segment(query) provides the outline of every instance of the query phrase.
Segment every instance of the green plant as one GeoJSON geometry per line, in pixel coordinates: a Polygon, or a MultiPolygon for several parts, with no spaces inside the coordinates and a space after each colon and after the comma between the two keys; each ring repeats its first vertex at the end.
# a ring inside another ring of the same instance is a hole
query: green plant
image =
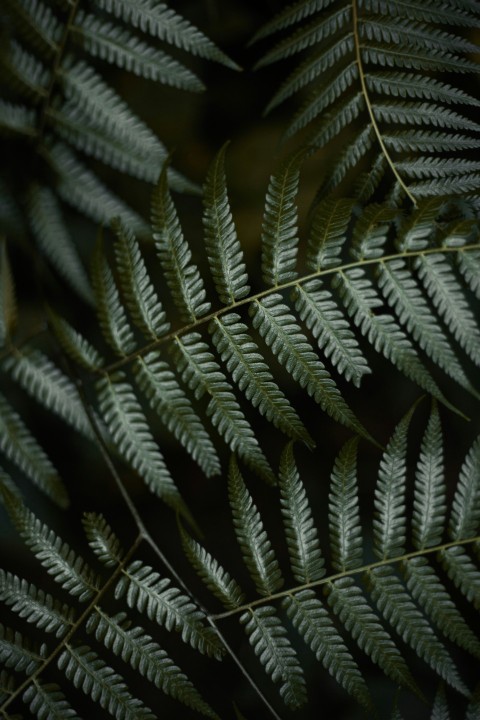
{"type": "Polygon", "coordinates": [[[101,77],[95,57],[157,82],[196,91],[203,85],[181,56],[202,72],[200,59],[222,63],[230,85],[241,82],[236,63],[180,14],[153,0],[38,1],[9,0],[2,12],[5,42],[1,61],[6,93],[0,104],[0,130],[5,137],[0,213],[6,237],[0,259],[1,394],[0,401],[1,497],[16,535],[4,533],[10,548],[21,538],[40,566],[19,550],[0,570],[0,597],[6,617],[0,633],[0,711],[3,718],[152,717],[316,717],[326,703],[340,717],[380,717],[477,718],[480,713],[478,680],[480,583],[480,442],[475,425],[479,395],[475,380],[480,362],[478,172],[474,90],[459,75],[477,71],[470,34],[478,25],[479,8],[474,0],[356,2],[302,1],[282,9],[252,35],[257,44],[281,33],[279,44],[266,50],[258,69],[303,54],[270,102],[269,110],[299,93],[302,98],[287,112],[287,138],[309,127],[277,163],[266,189],[258,243],[246,253],[227,180],[229,147],[218,142],[201,188],[171,167],[164,146],[113,89],[119,77],[101,77]],[[151,183],[150,224],[107,189],[121,171],[151,183]],[[87,224],[62,203],[103,224],[94,244],[87,224]],[[312,199],[306,202],[302,179],[313,176],[312,199]],[[195,199],[172,195],[172,190],[191,191],[195,199]]]}

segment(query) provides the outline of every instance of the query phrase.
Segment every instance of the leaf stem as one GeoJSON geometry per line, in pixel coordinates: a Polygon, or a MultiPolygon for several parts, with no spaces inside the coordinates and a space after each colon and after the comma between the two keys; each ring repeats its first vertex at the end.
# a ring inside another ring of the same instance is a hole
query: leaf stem
{"type": "Polygon", "coordinates": [[[159,338],[105,367],[91,371],[97,374],[108,374],[120,369],[131,363],[137,358],[145,355],[174,339],[197,329],[215,319],[246,305],[250,304],[271,294],[291,289],[315,279],[356,268],[384,263],[398,259],[408,259],[431,254],[476,251],[480,250],[480,243],[475,243],[459,247],[452,247],[430,248],[387,255],[380,258],[363,259],[332,268],[318,271],[259,292],[250,296],[239,300],[227,306],[213,312],[159,338]]]}
{"type": "Polygon", "coordinates": [[[331,583],[336,580],[364,573],[386,565],[390,565],[404,562],[416,557],[421,557],[443,551],[453,547],[476,543],[480,541],[480,536],[462,540],[458,540],[446,543],[430,548],[426,548],[399,556],[392,558],[388,558],[372,563],[367,564],[357,568],[325,577],[320,580],[310,582],[252,601],[227,612],[211,615],[212,619],[217,620],[221,620],[249,610],[253,608],[276,600],[281,599],[298,592],[331,583]]]}
{"type": "Polygon", "coordinates": [[[378,126],[373,109],[368,89],[366,84],[362,58],[361,53],[361,44],[358,29],[358,8],[357,6],[358,0],[352,0],[352,15],[356,62],[358,69],[362,92],[364,97],[371,124],[382,152],[387,162],[397,181],[411,202],[416,206],[417,202],[400,175],[390,154],[384,142],[382,134],[378,126]]]}

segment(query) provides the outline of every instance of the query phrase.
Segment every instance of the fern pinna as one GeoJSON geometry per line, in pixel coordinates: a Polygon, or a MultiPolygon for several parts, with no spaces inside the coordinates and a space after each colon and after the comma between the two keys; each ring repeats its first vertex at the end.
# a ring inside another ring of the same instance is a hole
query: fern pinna
{"type": "MultiPolygon", "coordinates": [[[[203,83],[183,61],[170,53],[178,48],[184,54],[236,67],[202,32],[165,4],[152,1],[97,0],[88,4],[75,0],[58,3],[51,0],[6,0],[2,9],[2,46],[0,70],[4,82],[0,102],[0,137],[3,156],[12,160],[2,166],[2,203],[0,213],[1,231],[22,237],[24,226],[22,207],[26,207],[27,225],[41,251],[59,274],[87,301],[91,301],[91,290],[62,206],[66,203],[96,221],[108,223],[113,216],[120,215],[140,232],[146,228],[140,216],[108,188],[91,168],[88,158],[93,158],[110,167],[139,179],[154,183],[158,177],[157,167],[168,156],[164,145],[98,71],[99,60],[148,80],[188,91],[198,92],[204,89],[203,83]],[[20,152],[33,168],[27,183],[22,182],[22,196],[17,198],[15,170],[20,152]]],[[[176,189],[196,191],[194,184],[172,169],[169,180],[176,189]]]]}
{"type": "Polygon", "coordinates": [[[480,164],[468,154],[479,147],[477,114],[478,100],[465,90],[464,77],[478,72],[478,64],[472,57],[480,48],[466,36],[465,30],[478,27],[479,9],[477,2],[426,3],[422,0],[354,0],[346,2],[299,0],[279,13],[258,32],[256,42],[280,38],[256,64],[259,68],[300,56],[301,60],[287,76],[266,107],[268,112],[294,95],[300,94],[301,103],[286,131],[287,138],[307,128],[303,144],[315,150],[328,146],[339,135],[346,138],[345,148],[337,156],[320,190],[323,196],[333,190],[349,175],[355,179],[358,197],[366,201],[381,187],[383,194],[388,186],[395,203],[406,197],[413,201],[429,196],[466,193],[479,190],[480,164]],[[368,157],[368,170],[362,174],[362,161],[368,157]]]}

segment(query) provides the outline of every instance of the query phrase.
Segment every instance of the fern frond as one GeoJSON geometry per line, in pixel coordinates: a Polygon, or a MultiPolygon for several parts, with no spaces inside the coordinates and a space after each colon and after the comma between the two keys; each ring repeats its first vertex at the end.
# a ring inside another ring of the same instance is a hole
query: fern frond
{"type": "Polygon", "coordinates": [[[137,242],[134,235],[121,221],[117,220],[112,225],[117,237],[115,248],[116,259],[120,286],[128,309],[132,318],[136,325],[147,338],[154,340],[168,331],[170,327],[149,276],[137,242]]]}
{"type": "Polygon", "coordinates": [[[469,308],[462,289],[449,264],[441,255],[432,255],[427,256],[421,255],[415,263],[420,277],[426,290],[439,313],[443,318],[454,336],[476,364],[480,366],[480,331],[477,326],[472,312],[469,308]]]}
{"type": "Polygon", "coordinates": [[[444,530],[446,507],[446,493],[444,473],[443,447],[439,413],[435,402],[433,402],[429,421],[423,439],[415,477],[415,489],[412,522],[412,537],[414,545],[417,549],[423,549],[440,543],[444,530]]]}
{"type": "Polygon", "coordinates": [[[259,412],[290,437],[301,440],[309,446],[314,444],[312,439],[286,397],[275,382],[267,365],[259,352],[256,344],[249,334],[247,326],[242,322],[240,316],[235,313],[230,313],[218,318],[214,318],[210,326],[213,342],[233,379],[254,407],[258,407],[259,412]]]}
{"type": "Polygon", "coordinates": [[[477,566],[473,563],[468,554],[463,550],[461,546],[453,546],[440,552],[439,556],[442,564],[448,576],[454,584],[465,596],[473,604],[476,609],[480,609],[480,573],[477,566]]]}
{"type": "Polygon", "coordinates": [[[414,650],[421,657],[434,669],[437,674],[461,693],[468,696],[469,692],[460,678],[457,670],[445,648],[431,631],[431,627],[404,590],[402,585],[390,566],[373,569],[368,575],[367,583],[370,587],[372,598],[385,618],[414,650]]]}
{"type": "Polygon", "coordinates": [[[298,632],[316,655],[317,660],[322,662],[325,667],[336,680],[343,687],[366,709],[371,709],[371,701],[368,689],[360,671],[328,613],[312,590],[305,590],[287,596],[282,604],[290,620],[298,632]]]}
{"type": "Polygon", "coordinates": [[[19,533],[35,556],[58,583],[72,595],[83,602],[91,598],[97,590],[97,580],[85,561],[72,550],[66,543],[24,506],[22,502],[11,493],[3,484],[0,488],[9,514],[19,533]]]}
{"type": "Polygon", "coordinates": [[[48,84],[48,73],[46,68],[40,60],[25,49],[21,44],[16,42],[12,39],[0,59],[3,71],[1,75],[5,75],[7,83],[24,99],[37,100],[40,98],[45,97],[48,84]]]}
{"type": "Polygon", "coordinates": [[[69,718],[76,720],[80,719],[76,712],[72,709],[58,685],[51,683],[42,683],[35,678],[26,690],[22,697],[23,701],[29,704],[29,710],[33,714],[40,720],[61,720],[69,718]]]}
{"type": "Polygon", "coordinates": [[[202,653],[218,659],[222,658],[223,648],[215,631],[210,627],[206,625],[204,613],[195,606],[186,595],[172,585],[169,578],[163,578],[149,566],[144,565],[139,561],[135,561],[122,571],[122,576],[115,588],[115,595],[117,599],[124,597],[129,607],[136,608],[140,613],[144,613],[150,618],[169,631],[179,632],[183,641],[202,653]]]}
{"type": "Polygon", "coordinates": [[[24,0],[22,3],[15,0],[7,0],[8,7],[14,14],[15,18],[18,22],[18,28],[20,32],[40,53],[50,55],[57,51],[62,32],[62,28],[61,24],[50,7],[39,0],[24,0]]]}
{"type": "Polygon", "coordinates": [[[233,455],[232,457],[229,470],[229,498],[237,538],[245,564],[255,584],[258,594],[266,596],[279,590],[283,584],[280,569],[270,542],[263,526],[260,515],[246,487],[233,455]]]}
{"type": "Polygon", "coordinates": [[[149,34],[177,47],[209,60],[218,62],[237,70],[236,64],[227,57],[200,31],[164,3],[160,3],[155,0],[96,0],[96,4],[103,9],[117,17],[149,34]]]}
{"type": "Polygon", "coordinates": [[[102,237],[100,235],[92,259],[92,286],[95,298],[96,308],[100,326],[105,339],[117,355],[121,356],[129,353],[135,348],[136,344],[133,331],[130,325],[123,305],[120,300],[119,292],[112,272],[105,256],[102,237]]]}
{"type": "Polygon", "coordinates": [[[191,261],[191,252],[184,238],[176,210],[168,189],[166,167],[164,166],[158,183],[153,192],[151,214],[153,236],[161,264],[174,301],[182,320],[186,322],[194,322],[196,318],[205,314],[210,308],[210,302],[205,302],[206,292],[198,269],[191,261]]]}
{"type": "Polygon", "coordinates": [[[62,507],[67,507],[69,503],[68,493],[64,484],[50,460],[17,413],[11,407],[0,394],[0,450],[11,460],[47,495],[62,507]]]}
{"type": "Polygon", "coordinates": [[[336,571],[341,573],[357,568],[362,564],[363,554],[360,518],[356,469],[356,461],[358,442],[354,437],[345,444],[337,458],[331,476],[331,485],[329,497],[329,508],[330,542],[332,550],[332,565],[336,571]]]}
{"type": "Polygon", "coordinates": [[[480,523],[480,436],[475,442],[468,453],[460,472],[459,478],[452,504],[449,523],[449,533],[453,540],[459,540],[474,536],[480,523]]]}
{"type": "Polygon", "coordinates": [[[28,582],[11,573],[0,569],[0,600],[8,606],[23,619],[48,633],[53,633],[58,637],[63,636],[70,628],[74,618],[74,610],[64,603],[54,598],[51,594],[47,593],[28,582]]]}
{"type": "Polygon", "coordinates": [[[402,569],[406,579],[407,587],[413,598],[420,606],[427,616],[431,617],[437,628],[448,638],[475,656],[480,658],[480,641],[475,635],[467,624],[445,588],[425,558],[413,558],[402,564],[402,569]]]}
{"type": "Polygon", "coordinates": [[[12,378],[29,394],[37,401],[88,437],[93,437],[90,425],[76,388],[73,384],[47,356],[37,349],[22,349],[22,351],[16,350],[13,356],[4,361],[4,368],[10,372],[12,378]]]}
{"type": "Polygon", "coordinates": [[[254,302],[250,307],[250,313],[253,318],[253,325],[271,348],[278,361],[285,366],[288,372],[315,400],[332,418],[367,438],[371,437],[361,425],[342,397],[332,378],[316,354],[290,312],[288,306],[283,304],[281,295],[272,294],[262,300],[254,302]]]}
{"type": "Polygon", "coordinates": [[[138,385],[147,398],[151,407],[159,416],[163,424],[168,428],[191,455],[208,477],[220,474],[220,462],[210,437],[187,396],[180,386],[176,377],[166,362],[162,360],[160,354],[154,352],[137,359],[133,369],[136,381],[138,385]]]}
{"type": "Polygon", "coordinates": [[[480,146],[480,140],[466,135],[457,133],[453,134],[432,130],[423,130],[413,131],[410,129],[407,131],[396,131],[393,133],[384,135],[383,139],[387,147],[399,152],[404,152],[417,151],[421,152],[430,151],[449,151],[475,149],[480,146]]]}
{"type": "Polygon", "coordinates": [[[93,299],[90,284],[86,273],[62,215],[60,206],[53,192],[45,186],[31,185],[27,198],[29,218],[31,229],[40,248],[57,271],[86,302],[91,304],[93,299]]]}
{"type": "Polygon", "coordinates": [[[152,492],[188,517],[190,516],[176,487],[159,448],[154,439],[138,399],[131,385],[127,382],[124,374],[120,372],[113,376],[107,376],[98,381],[97,390],[101,413],[117,450],[140,476],[152,492]]]}
{"type": "Polygon", "coordinates": [[[474,251],[471,253],[460,253],[458,259],[458,263],[461,273],[465,278],[473,292],[479,297],[480,295],[480,274],[478,271],[478,261],[480,257],[480,253],[474,251]]]}
{"type": "Polygon", "coordinates": [[[300,478],[295,462],[293,452],[293,443],[289,442],[282,454],[280,464],[279,477],[280,499],[291,567],[295,580],[301,584],[306,584],[320,579],[325,574],[324,560],[321,554],[319,542],[305,490],[300,478]]]}
{"type": "Polygon", "coordinates": [[[91,56],[99,58],[144,78],[167,85],[191,91],[200,91],[204,89],[203,83],[185,66],[166,53],[150,45],[118,25],[104,21],[93,15],[79,12],[76,17],[75,25],[72,30],[74,37],[91,56]]]}
{"type": "Polygon", "coordinates": [[[256,654],[264,666],[267,673],[271,675],[273,682],[281,682],[280,693],[284,701],[290,708],[297,709],[306,703],[306,694],[304,677],[295,652],[286,635],[286,631],[276,613],[275,608],[267,605],[255,610],[247,612],[241,616],[240,621],[244,626],[250,642],[256,654]]]}
{"type": "Polygon", "coordinates": [[[245,599],[244,594],[237,582],[201,545],[190,537],[183,527],[180,526],[180,531],[183,549],[187,558],[198,574],[206,586],[212,593],[226,608],[231,609],[239,607],[245,599]]]}
{"type": "Polygon", "coordinates": [[[266,196],[262,232],[262,274],[264,282],[268,285],[275,286],[290,281],[297,276],[296,266],[298,247],[298,213],[295,201],[299,188],[300,167],[305,155],[301,152],[292,156],[284,162],[278,172],[271,176],[266,196]]]}
{"type": "Polygon", "coordinates": [[[40,665],[46,654],[46,646],[31,642],[20,633],[9,628],[5,628],[0,622],[0,660],[7,668],[28,674],[34,672],[40,665]]]}
{"type": "Polygon", "coordinates": [[[95,370],[101,368],[105,361],[96,349],[90,343],[87,339],[78,332],[63,318],[58,315],[51,308],[47,308],[49,324],[51,326],[56,338],[68,356],[81,366],[89,370],[95,370]]]}
{"type": "Polygon", "coordinates": [[[331,361],[338,372],[342,373],[358,387],[364,375],[371,372],[349,325],[333,300],[331,293],[323,288],[320,282],[314,280],[296,287],[294,293],[295,307],[300,316],[317,340],[320,348],[331,361]]]}
{"type": "Polygon", "coordinates": [[[175,339],[173,347],[174,356],[183,379],[198,399],[206,394],[209,400],[206,412],[213,424],[229,446],[245,463],[271,484],[275,481],[273,473],[261,449],[250,425],[244,415],[230,385],[206,343],[202,341],[199,333],[191,333],[175,339]]]}
{"type": "Polygon", "coordinates": [[[229,305],[249,294],[250,289],[241,247],[237,237],[235,226],[233,221],[226,187],[225,162],[226,144],[214,158],[207,174],[204,186],[203,205],[204,203],[203,222],[205,233],[205,244],[210,268],[217,293],[220,299],[224,304],[229,305]]]}
{"type": "Polygon", "coordinates": [[[26,690],[21,699],[26,703],[29,703],[29,710],[33,714],[40,720],[61,720],[69,718],[76,720],[80,720],[79,716],[71,707],[58,685],[51,683],[42,683],[35,678],[26,690]]]}
{"type": "Polygon", "coordinates": [[[379,470],[374,499],[375,515],[373,523],[374,533],[374,549],[376,556],[383,560],[399,556],[404,553],[406,538],[406,510],[405,503],[407,468],[406,464],[407,434],[414,407],[405,416],[398,425],[383,454],[379,470]]]}
{"type": "Polygon", "coordinates": [[[108,667],[100,657],[87,646],[74,647],[67,643],[57,662],[58,667],[75,686],[91,697],[93,701],[98,703],[112,715],[119,720],[154,720],[155,716],[140,700],[132,696],[122,678],[112,668],[108,667]]]}
{"type": "Polygon", "coordinates": [[[140,627],[129,627],[125,613],[121,613],[111,618],[102,608],[97,607],[95,613],[90,616],[87,626],[87,631],[95,635],[96,639],[119,656],[135,670],[137,670],[166,694],[208,717],[219,718],[202,698],[191,682],[169,657],[165,651],[140,627]]]}
{"type": "Polygon", "coordinates": [[[30,139],[35,138],[36,134],[35,123],[35,112],[29,108],[23,105],[15,104],[0,99],[0,135],[23,135],[30,139]]]}
{"type": "Polygon", "coordinates": [[[392,640],[381,624],[378,618],[366,601],[362,592],[351,577],[345,577],[330,584],[327,589],[327,597],[328,603],[341,622],[357,642],[359,646],[395,683],[408,688],[418,695],[419,690],[406,664],[392,640]]]}
{"type": "Polygon", "coordinates": [[[120,542],[113,532],[103,516],[90,512],[83,515],[82,522],[89,545],[101,562],[107,567],[114,567],[120,563],[124,554],[120,542]]]}

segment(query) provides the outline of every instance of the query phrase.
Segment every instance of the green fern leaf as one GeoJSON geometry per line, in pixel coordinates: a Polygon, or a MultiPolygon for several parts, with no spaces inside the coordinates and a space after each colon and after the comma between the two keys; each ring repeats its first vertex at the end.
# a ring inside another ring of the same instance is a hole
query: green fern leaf
{"type": "Polygon", "coordinates": [[[467,136],[468,135],[446,133],[437,131],[425,130],[413,131],[409,130],[407,131],[396,131],[390,134],[384,134],[383,139],[387,147],[398,152],[424,151],[450,151],[472,149],[477,149],[480,145],[480,140],[467,136]]]}
{"type": "Polygon", "coordinates": [[[338,274],[335,282],[339,285],[339,290],[348,313],[356,324],[377,350],[393,363],[406,375],[448,407],[455,409],[443,396],[435,382],[418,358],[413,347],[392,316],[387,314],[374,314],[373,310],[383,304],[361,267],[338,274]]]}
{"type": "Polygon", "coordinates": [[[72,30],[74,38],[79,41],[84,49],[90,54],[142,77],[164,84],[191,91],[200,91],[204,89],[203,83],[186,67],[172,57],[143,41],[143,40],[117,25],[103,21],[93,15],[79,12],[76,17],[76,23],[72,30]]]}
{"type": "Polygon", "coordinates": [[[384,566],[370,571],[367,576],[367,582],[373,599],[384,618],[391,624],[406,643],[410,644],[420,658],[425,660],[440,676],[461,693],[468,696],[469,692],[460,677],[456,668],[446,650],[433,633],[427,621],[415,606],[391,567],[384,566]]]}
{"type": "Polygon", "coordinates": [[[121,217],[134,231],[145,234],[147,230],[146,225],[140,217],[107,189],[98,179],[75,155],[66,145],[57,141],[54,145],[45,150],[46,159],[58,177],[57,192],[64,201],[97,222],[107,224],[111,221],[112,217],[121,217]]]}
{"type": "Polygon", "coordinates": [[[371,709],[371,701],[368,689],[360,671],[329,615],[312,590],[305,590],[287,596],[282,604],[291,622],[315,654],[318,661],[322,662],[324,666],[342,687],[346,689],[364,708],[371,709]]]}
{"type": "Polygon", "coordinates": [[[53,362],[40,351],[35,349],[22,349],[21,353],[17,349],[14,355],[4,362],[4,368],[9,371],[13,379],[22,387],[36,400],[87,437],[92,438],[92,430],[75,386],[59,369],[53,362]]]}
{"type": "Polygon", "coordinates": [[[273,293],[260,301],[255,301],[250,307],[250,313],[253,318],[253,325],[271,348],[278,361],[285,366],[288,372],[315,400],[332,418],[365,437],[370,438],[368,433],[357,420],[344,400],[330,375],[301,331],[289,309],[282,301],[282,296],[273,293]]]}
{"type": "Polygon", "coordinates": [[[46,187],[31,185],[27,199],[30,225],[40,248],[57,271],[86,302],[91,304],[93,300],[92,292],[88,278],[62,216],[59,204],[53,192],[46,187]]]}
{"type": "Polygon", "coordinates": [[[166,317],[150,279],[137,242],[133,233],[117,219],[112,225],[117,237],[115,248],[116,259],[120,286],[128,309],[135,324],[141,331],[147,339],[154,340],[166,333],[171,325],[166,321],[166,317]]]}
{"type": "Polygon", "coordinates": [[[120,563],[124,554],[119,541],[102,515],[91,512],[92,513],[85,513],[82,519],[82,523],[84,528],[89,545],[101,562],[107,567],[115,567],[120,563]]]}
{"type": "Polygon", "coordinates": [[[359,507],[356,464],[358,441],[354,438],[345,444],[337,458],[331,476],[331,483],[329,497],[329,508],[330,542],[332,550],[332,565],[337,572],[343,573],[360,567],[363,559],[362,536],[359,507]]]}
{"type": "Polygon", "coordinates": [[[198,269],[191,261],[191,252],[184,238],[176,210],[168,189],[166,167],[164,166],[158,183],[153,193],[151,215],[153,236],[166,281],[171,291],[173,299],[183,322],[193,322],[199,317],[205,314],[210,308],[210,302],[205,302],[206,292],[198,269]]]}
{"type": "Polygon", "coordinates": [[[28,675],[38,669],[46,655],[47,649],[45,644],[39,645],[31,642],[26,638],[22,637],[21,633],[5,627],[0,622],[0,660],[7,668],[12,669],[18,672],[23,672],[28,675]]]}
{"type": "Polygon", "coordinates": [[[124,307],[120,300],[119,292],[112,272],[105,256],[102,237],[100,235],[92,259],[92,286],[95,298],[98,318],[105,339],[117,355],[122,356],[127,355],[134,350],[136,344],[133,332],[128,321],[124,307]]]}
{"type": "Polygon", "coordinates": [[[190,515],[176,487],[158,446],[155,442],[138,399],[123,373],[119,372],[112,377],[107,376],[98,381],[97,390],[101,414],[118,451],[140,476],[152,492],[190,519],[190,515]]]}
{"type": "Polygon", "coordinates": [[[276,286],[292,280],[297,276],[296,265],[298,246],[298,213],[295,201],[298,193],[299,185],[300,166],[304,158],[304,152],[292,156],[283,163],[279,171],[271,176],[266,196],[262,232],[262,274],[264,282],[270,286],[276,286]]]}
{"type": "Polygon", "coordinates": [[[386,43],[391,43],[399,45],[405,45],[432,50],[447,50],[457,59],[461,59],[455,52],[472,53],[477,52],[477,46],[465,39],[423,23],[408,21],[401,18],[377,17],[361,21],[361,34],[366,39],[386,43]]]}
{"type": "Polygon", "coordinates": [[[220,474],[220,462],[212,442],[200,419],[196,413],[189,399],[179,384],[174,374],[167,363],[162,360],[159,353],[154,352],[137,359],[133,369],[136,382],[148,399],[150,405],[158,414],[163,424],[168,428],[191,455],[208,477],[220,474]]]}
{"type": "Polygon", "coordinates": [[[11,407],[1,395],[0,398],[0,450],[11,460],[47,495],[64,508],[69,505],[69,497],[65,486],[51,462],[41,447],[25,425],[20,417],[11,407]]]}
{"type": "Polygon", "coordinates": [[[113,617],[108,616],[101,608],[97,606],[95,613],[91,615],[87,623],[87,631],[95,635],[96,639],[119,656],[135,670],[137,670],[166,694],[181,702],[208,717],[219,718],[204,701],[191,682],[152,638],[140,627],[129,627],[125,613],[120,613],[113,617]]]}
{"type": "Polygon", "coordinates": [[[228,609],[234,609],[240,606],[244,602],[245,598],[244,594],[237,582],[229,573],[224,570],[211,554],[206,551],[200,544],[191,538],[182,526],[180,526],[180,532],[183,549],[187,558],[196,571],[199,576],[207,587],[218,600],[228,609]]]}
{"type": "Polygon", "coordinates": [[[445,693],[445,689],[443,684],[441,683],[438,688],[435,697],[432,709],[431,720],[449,720],[450,716],[449,709],[445,693]]]}
{"type": "Polygon", "coordinates": [[[219,354],[233,379],[254,407],[277,427],[292,438],[301,440],[309,446],[314,445],[313,441],[301,422],[297,414],[275,382],[267,365],[260,354],[257,345],[249,335],[247,327],[236,313],[230,313],[219,318],[217,317],[212,320],[210,327],[213,342],[219,354]]]}
{"type": "Polygon", "coordinates": [[[402,563],[402,568],[406,581],[407,587],[413,598],[443,633],[448,638],[475,656],[480,658],[480,641],[474,634],[467,624],[445,588],[425,558],[417,557],[402,563]]]}
{"type": "Polygon", "coordinates": [[[16,498],[2,486],[1,490],[10,515],[20,534],[29,548],[47,571],[63,588],[83,602],[91,598],[97,590],[97,580],[93,573],[82,558],[74,553],[66,542],[56,535],[48,526],[44,524],[16,498]]]}
{"type": "Polygon", "coordinates": [[[327,595],[328,603],[338,617],[343,626],[349,631],[360,647],[394,682],[402,686],[407,687],[415,693],[420,694],[416,684],[398,650],[388,634],[383,628],[376,615],[367,603],[360,589],[351,577],[345,577],[327,585],[327,595]]]}
{"type": "Polygon", "coordinates": [[[16,92],[22,99],[35,100],[45,97],[49,78],[48,72],[46,68],[40,60],[30,53],[20,44],[11,39],[6,50],[0,60],[7,82],[16,92]]]}
{"type": "Polygon", "coordinates": [[[461,273],[465,278],[473,292],[480,298],[480,274],[478,270],[478,262],[480,258],[480,252],[476,251],[472,251],[470,252],[460,252],[458,255],[458,263],[461,273]]]}
{"type": "Polygon", "coordinates": [[[20,32],[29,40],[40,53],[50,55],[58,50],[58,44],[61,39],[62,27],[51,8],[44,3],[37,0],[23,0],[21,3],[16,0],[7,0],[9,9],[13,11],[19,23],[20,32]]]}
{"type": "Polygon", "coordinates": [[[425,288],[437,310],[443,318],[454,336],[476,364],[480,366],[480,331],[477,326],[473,314],[469,308],[462,289],[449,264],[440,254],[421,255],[415,262],[417,270],[425,288]]]}
{"type": "Polygon", "coordinates": [[[439,5],[432,0],[427,0],[423,2],[415,0],[362,0],[364,7],[373,13],[386,14],[392,17],[405,17],[413,20],[450,25],[466,26],[468,27],[478,22],[474,11],[472,14],[468,5],[455,2],[455,6],[445,5],[439,5]]]}
{"type": "Polygon", "coordinates": [[[325,575],[324,561],[321,554],[318,538],[307,497],[296,466],[293,453],[293,445],[291,441],[286,447],[281,456],[279,475],[280,499],[291,567],[295,580],[300,584],[305,584],[319,580],[325,575]]]}
{"type": "Polygon", "coordinates": [[[76,720],[81,720],[66,700],[58,685],[52,683],[46,684],[42,683],[35,678],[26,690],[21,699],[26,703],[29,703],[29,711],[33,714],[40,720],[63,720],[69,718],[76,720]]]}
{"type": "Polygon", "coordinates": [[[404,417],[398,425],[383,454],[380,465],[374,499],[375,515],[373,523],[374,535],[374,551],[379,559],[384,560],[400,556],[405,552],[406,534],[406,510],[405,503],[407,468],[406,464],[407,436],[408,429],[415,405],[404,417]]]}
{"type": "Polygon", "coordinates": [[[121,677],[112,668],[108,667],[96,653],[87,646],[73,647],[67,644],[57,661],[58,667],[72,683],[99,704],[118,720],[155,720],[155,716],[142,702],[131,695],[121,677]]]}
{"type": "Polygon", "coordinates": [[[207,174],[204,186],[203,202],[204,206],[203,223],[205,231],[205,243],[209,264],[216,290],[220,299],[224,304],[229,305],[249,294],[250,288],[247,282],[248,278],[240,244],[238,240],[227,194],[225,170],[225,156],[227,145],[224,145],[213,161],[207,174]]]}
{"type": "Polygon", "coordinates": [[[433,361],[471,393],[477,394],[477,391],[473,388],[462,367],[431,310],[415,280],[407,268],[406,262],[401,259],[380,264],[378,283],[382,293],[399,318],[401,324],[405,326],[426,353],[431,357],[433,361]]]}
{"type": "Polygon", "coordinates": [[[281,682],[280,693],[285,703],[292,709],[297,709],[306,703],[305,683],[301,668],[294,650],[286,636],[286,631],[272,606],[264,606],[257,609],[246,612],[240,617],[240,621],[244,626],[251,645],[264,666],[267,673],[271,675],[273,682],[281,682]]]}
{"type": "Polygon", "coordinates": [[[442,538],[445,520],[446,506],[446,495],[442,438],[439,414],[435,402],[433,402],[430,418],[423,439],[415,479],[415,489],[412,522],[412,540],[416,549],[423,549],[440,544],[442,538]]]}
{"type": "Polygon", "coordinates": [[[247,421],[233,392],[231,387],[206,343],[202,342],[199,333],[191,333],[174,339],[173,351],[177,366],[185,382],[194,393],[197,399],[206,394],[209,399],[206,413],[232,451],[237,453],[244,462],[268,482],[275,483],[275,477],[260,447],[251,427],[247,421]]]}
{"type": "Polygon", "coordinates": [[[462,90],[436,79],[412,73],[383,73],[378,72],[365,75],[368,88],[375,92],[401,98],[418,98],[444,102],[454,105],[462,103],[475,107],[479,105],[479,101],[462,90]]]}
{"type": "Polygon", "coordinates": [[[337,266],[342,262],[340,256],[347,235],[347,231],[352,218],[352,214],[356,204],[354,200],[341,198],[329,198],[318,204],[312,222],[310,233],[308,238],[307,265],[308,269],[314,273],[337,266]]]}
{"type": "Polygon", "coordinates": [[[425,124],[452,129],[479,131],[480,125],[457,113],[449,109],[438,105],[423,103],[411,103],[405,102],[390,103],[384,102],[375,104],[374,111],[377,120],[402,124],[420,125],[425,124]]]}
{"type": "Polygon", "coordinates": [[[255,35],[252,42],[256,42],[261,39],[285,29],[314,14],[329,7],[333,0],[303,0],[292,4],[285,8],[272,19],[260,28],[255,35]]]}
{"type": "Polygon", "coordinates": [[[480,609],[480,573],[477,566],[473,562],[461,546],[454,546],[440,551],[439,556],[441,562],[448,576],[456,586],[474,606],[477,610],[480,609]]]}
{"type": "Polygon", "coordinates": [[[149,566],[145,566],[139,561],[135,561],[122,571],[123,576],[117,584],[115,590],[115,595],[117,599],[124,597],[129,607],[136,608],[140,613],[144,613],[150,618],[169,631],[181,633],[182,640],[203,654],[220,659],[224,651],[215,631],[206,625],[206,616],[190,600],[185,594],[172,585],[169,578],[163,578],[149,566]]]}
{"type": "Polygon", "coordinates": [[[54,598],[49,594],[11,573],[0,570],[0,600],[8,606],[23,619],[48,633],[54,633],[58,637],[63,636],[70,628],[74,619],[74,611],[66,604],[54,598]]]}
{"type": "Polygon", "coordinates": [[[206,59],[216,61],[234,69],[239,67],[228,58],[201,32],[164,3],[159,3],[154,0],[96,0],[97,4],[103,9],[130,24],[170,44],[206,59]]]}
{"type": "Polygon", "coordinates": [[[35,126],[35,112],[29,108],[23,105],[15,104],[0,99],[0,135],[23,135],[31,139],[36,137],[37,132],[35,126]]]}
{"type": "Polygon", "coordinates": [[[280,568],[262,523],[261,517],[247,489],[234,457],[231,458],[229,472],[229,498],[237,539],[242,553],[242,557],[260,595],[267,596],[278,591],[283,584],[280,568]]]}
{"type": "Polygon", "coordinates": [[[100,369],[104,363],[103,359],[96,349],[91,345],[89,341],[73,328],[66,320],[58,315],[51,308],[47,308],[49,324],[54,332],[56,338],[68,356],[81,366],[90,371],[100,369]]]}
{"type": "Polygon", "coordinates": [[[477,438],[469,452],[461,469],[458,483],[452,505],[449,524],[449,533],[453,540],[461,540],[474,536],[480,525],[480,438],[477,438]]]}
{"type": "Polygon", "coordinates": [[[359,388],[363,375],[371,372],[349,325],[335,303],[330,292],[324,289],[319,281],[314,280],[296,287],[294,293],[295,307],[300,316],[317,340],[320,348],[331,361],[338,372],[342,373],[359,388]]]}

